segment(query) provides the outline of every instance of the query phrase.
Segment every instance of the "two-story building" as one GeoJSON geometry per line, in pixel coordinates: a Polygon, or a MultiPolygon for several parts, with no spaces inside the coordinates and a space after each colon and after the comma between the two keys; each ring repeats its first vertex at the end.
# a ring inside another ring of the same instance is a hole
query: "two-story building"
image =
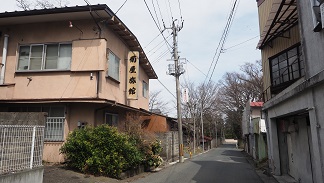
{"type": "Polygon", "coordinates": [[[0,59],[1,63],[0,88],[0,111],[9,112],[48,112],[45,130],[44,161],[60,162],[64,159],[59,153],[59,149],[71,130],[88,125],[95,126],[106,123],[125,130],[131,121],[126,118],[127,114],[148,115],[149,87],[149,79],[158,79],[156,74],[136,37],[112,11],[107,5],[102,5],[81,6],[0,13],[0,59]]]}
{"type": "Polygon", "coordinates": [[[263,102],[254,102],[248,101],[244,109],[242,117],[242,132],[244,143],[244,150],[249,154],[257,161],[259,162],[265,160],[267,157],[267,141],[266,132],[265,121],[266,120],[262,119],[262,115],[261,111],[262,111],[263,102]]]}
{"type": "Polygon", "coordinates": [[[324,45],[323,14],[324,6],[320,4],[323,0],[257,0],[259,14],[260,34],[260,38],[258,46],[262,53],[264,93],[264,102],[263,110],[265,117],[267,127],[268,139],[268,156],[271,171],[274,175],[293,178],[297,182],[315,182],[320,183],[324,182],[324,150],[323,146],[324,142],[324,83],[324,64],[323,60],[324,56],[324,45]]]}

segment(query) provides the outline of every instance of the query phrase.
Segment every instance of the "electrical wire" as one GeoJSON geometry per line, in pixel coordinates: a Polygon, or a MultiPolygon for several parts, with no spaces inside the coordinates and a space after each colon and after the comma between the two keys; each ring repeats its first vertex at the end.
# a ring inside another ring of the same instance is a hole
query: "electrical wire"
{"type": "MultiPolygon", "coordinates": [[[[153,15],[150,9],[149,8],[147,3],[146,0],[144,0],[146,6],[151,16],[151,18],[152,18],[160,33],[163,37],[165,41],[168,48],[168,49],[172,48],[172,47],[169,42],[168,42],[163,34],[163,31],[159,28],[157,23],[153,16],[153,15]]],[[[170,49],[169,51],[171,52],[170,49]]]]}
{"type": "Polygon", "coordinates": [[[164,84],[158,79],[157,79],[162,86],[176,99],[176,97],[164,84]]]}
{"type": "Polygon", "coordinates": [[[161,11],[160,6],[158,2],[158,0],[156,0],[156,1],[159,11],[163,25],[165,28],[165,23],[163,19],[163,17],[161,11]]]}
{"type": "Polygon", "coordinates": [[[237,8],[236,8],[238,3],[236,2],[239,0],[235,0],[230,11],[227,22],[224,29],[223,33],[221,37],[221,39],[217,47],[214,55],[213,58],[211,65],[208,71],[207,76],[205,79],[204,83],[205,83],[208,77],[209,73],[211,69],[212,68],[213,68],[212,72],[209,78],[209,82],[210,82],[215,70],[217,64],[221,53],[223,52],[224,45],[226,41],[230,28],[234,18],[235,13],[237,8]],[[216,57],[217,55],[217,59],[215,59],[216,57]],[[214,63],[215,61],[215,65],[214,63]]]}
{"type": "Polygon", "coordinates": [[[158,18],[157,14],[154,3],[154,0],[152,0],[152,3],[153,9],[155,13],[156,18],[159,26],[160,30],[162,30],[159,19],[158,18]]]}
{"type": "Polygon", "coordinates": [[[196,69],[200,72],[207,77],[207,75],[193,64],[190,62],[189,61],[189,60],[186,61],[189,63],[196,69]]]}
{"type": "Polygon", "coordinates": [[[124,1],[124,2],[120,7],[115,13],[116,15],[118,13],[120,9],[124,6],[127,1],[127,0],[124,1]]]}
{"type": "Polygon", "coordinates": [[[207,79],[211,69],[214,64],[216,55],[218,52],[222,41],[226,31],[229,19],[232,12],[232,8],[231,8],[229,13],[227,17],[227,21],[221,37],[221,38],[215,51],[215,53],[212,60],[211,64],[208,70],[207,75],[204,81],[205,84],[206,79],[207,79]]]}
{"type": "Polygon", "coordinates": [[[178,0],[179,8],[181,20],[182,20],[182,12],[180,2],[180,0],[178,0]]]}
{"type": "Polygon", "coordinates": [[[156,37],[151,40],[144,48],[144,49],[148,46],[156,39],[160,36],[160,32],[156,37]]]}
{"type": "MultiPolygon", "coordinates": [[[[155,46],[149,51],[146,53],[148,54],[154,50],[154,49],[156,50],[150,55],[152,55],[157,51],[162,48],[163,44],[161,43],[164,43],[164,40],[163,40],[155,46]],[[154,48],[158,48],[156,49],[154,48]]],[[[172,35],[169,35],[166,39],[169,41],[171,38],[170,36],[172,35]]]]}
{"type": "Polygon", "coordinates": [[[172,22],[173,20],[172,10],[171,7],[170,0],[168,0],[170,12],[172,18],[172,22]]]}
{"type": "Polygon", "coordinates": [[[238,0],[235,0],[230,16],[228,20],[227,27],[227,29],[225,26],[225,34],[221,44],[221,48],[218,54],[215,64],[213,68],[213,70],[210,76],[209,81],[210,82],[215,70],[217,64],[221,53],[223,52],[224,45],[226,41],[230,28],[234,19],[234,17],[236,13],[237,7],[236,9],[238,2],[237,4],[238,0]]]}
{"type": "Polygon", "coordinates": [[[158,63],[160,60],[162,58],[169,53],[171,53],[167,50],[166,50],[162,52],[161,52],[159,56],[155,58],[153,62],[151,63],[153,64],[158,63]]]}
{"type": "Polygon", "coordinates": [[[254,39],[259,37],[259,35],[254,37],[239,43],[224,49],[224,51],[226,51],[230,49],[243,44],[254,39]]]}

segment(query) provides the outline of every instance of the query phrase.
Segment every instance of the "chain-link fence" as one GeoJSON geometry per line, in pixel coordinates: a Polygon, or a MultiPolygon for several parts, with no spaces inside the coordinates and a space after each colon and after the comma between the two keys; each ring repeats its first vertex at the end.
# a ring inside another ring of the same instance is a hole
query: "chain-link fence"
{"type": "Polygon", "coordinates": [[[32,168],[42,166],[43,145],[44,139],[44,126],[28,125],[0,125],[0,174],[4,174],[32,168]]]}

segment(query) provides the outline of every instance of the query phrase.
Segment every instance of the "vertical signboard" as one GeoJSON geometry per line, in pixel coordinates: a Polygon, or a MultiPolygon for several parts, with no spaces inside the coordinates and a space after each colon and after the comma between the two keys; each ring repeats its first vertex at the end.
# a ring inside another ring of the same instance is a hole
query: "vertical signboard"
{"type": "Polygon", "coordinates": [[[188,88],[184,88],[182,91],[182,99],[183,103],[188,103],[189,101],[189,93],[188,88]]]}
{"type": "Polygon", "coordinates": [[[139,52],[135,51],[131,51],[128,53],[127,68],[127,99],[131,100],[135,100],[138,99],[138,85],[139,79],[138,81],[139,69],[139,52]]]}

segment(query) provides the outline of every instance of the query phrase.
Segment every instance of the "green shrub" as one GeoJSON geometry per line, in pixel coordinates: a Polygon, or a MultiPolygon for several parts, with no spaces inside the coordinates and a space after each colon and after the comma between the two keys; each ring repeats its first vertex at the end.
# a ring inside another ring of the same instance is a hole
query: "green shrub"
{"type": "Polygon", "coordinates": [[[139,149],[136,144],[136,141],[132,140],[127,134],[118,133],[117,128],[106,125],[102,125],[94,128],[88,126],[84,129],[78,129],[69,134],[66,142],[60,150],[66,157],[68,166],[76,169],[82,172],[98,175],[104,175],[117,178],[120,177],[121,172],[143,163],[144,155],[139,149]]]}

